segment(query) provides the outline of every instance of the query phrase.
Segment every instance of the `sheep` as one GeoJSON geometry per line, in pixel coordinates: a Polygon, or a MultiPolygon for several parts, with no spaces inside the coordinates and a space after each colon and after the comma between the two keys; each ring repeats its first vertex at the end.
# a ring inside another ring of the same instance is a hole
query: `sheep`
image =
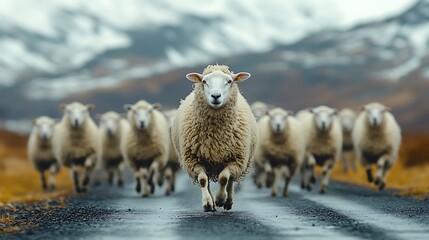
{"type": "Polygon", "coordinates": [[[254,115],[257,120],[261,119],[264,115],[265,116],[269,109],[269,107],[268,105],[264,103],[259,101],[254,101],[250,106],[252,111],[254,115]]]}
{"type": "Polygon", "coordinates": [[[126,120],[123,119],[120,114],[112,111],[109,111],[100,116],[99,139],[98,143],[99,143],[98,155],[99,162],[102,163],[108,174],[108,182],[111,186],[115,177],[118,186],[123,186],[123,171],[122,167],[123,163],[123,159],[120,147],[120,142],[124,125],[126,124],[126,120]]]}
{"type": "MultiPolygon", "coordinates": [[[[177,172],[180,170],[180,163],[172,142],[171,139],[171,135],[169,138],[169,155],[167,163],[163,169],[162,168],[162,173],[163,174],[159,175],[167,180],[167,185],[165,190],[165,194],[168,195],[175,191],[175,180],[177,172]]],[[[163,113],[168,123],[169,129],[170,132],[174,119],[177,113],[177,109],[171,109],[173,110],[164,111],[163,113]]]]}
{"type": "Polygon", "coordinates": [[[355,159],[353,155],[353,149],[352,132],[356,118],[356,113],[352,110],[348,108],[345,108],[338,112],[338,117],[341,124],[343,134],[342,157],[342,162],[343,172],[347,172],[349,168],[348,160],[350,160],[351,168],[356,171],[356,166],[355,159]]]}
{"type": "Polygon", "coordinates": [[[42,184],[42,188],[45,190],[48,188],[45,177],[45,171],[50,170],[50,184],[49,186],[51,190],[55,189],[55,176],[58,172],[60,168],[57,159],[54,155],[52,144],[52,139],[56,122],[55,120],[45,116],[42,116],[32,121],[33,127],[28,141],[27,148],[28,155],[29,159],[34,167],[39,173],[42,184]]]}
{"type": "Polygon", "coordinates": [[[321,166],[323,170],[322,175],[322,179],[320,187],[320,193],[325,193],[328,186],[331,171],[340,158],[341,154],[342,140],[342,131],[336,115],[337,110],[324,106],[320,106],[315,108],[311,108],[300,112],[297,116],[303,127],[305,136],[306,148],[306,156],[303,164],[301,168],[302,178],[301,187],[311,190],[310,182],[314,183],[314,168],[316,165],[321,166]]]}
{"type": "Polygon", "coordinates": [[[94,168],[97,161],[97,152],[98,130],[96,125],[91,117],[89,112],[94,108],[93,104],[84,105],[78,102],[74,102],[70,104],[61,104],[60,108],[63,110],[63,117],[56,127],[53,139],[53,144],[54,152],[56,157],[62,165],[70,169],[75,190],[77,193],[86,192],[90,181],[90,176],[94,168]]]}
{"type": "Polygon", "coordinates": [[[355,149],[355,153],[357,157],[366,168],[367,175],[367,179],[370,183],[374,181],[371,169],[372,164],[377,164],[376,178],[374,182],[377,187],[378,185],[379,190],[384,190],[386,183],[386,176],[389,169],[393,166],[397,159],[401,141],[401,130],[393,115],[389,112],[389,108],[379,103],[374,102],[366,105],[362,108],[362,112],[358,116],[352,133],[352,137],[355,149]]]}
{"type": "MultiPolygon", "coordinates": [[[[262,188],[265,177],[265,170],[263,165],[259,164],[259,162],[257,158],[256,157],[253,163],[252,173],[252,177],[254,182],[258,188],[262,188]]],[[[267,114],[269,107],[268,105],[260,101],[255,101],[250,105],[252,112],[254,115],[257,121],[267,114]]]]}
{"type": "Polygon", "coordinates": [[[271,196],[277,196],[277,186],[278,182],[281,178],[285,179],[285,186],[283,192],[283,196],[288,196],[288,186],[291,179],[295,173],[296,169],[300,167],[303,161],[305,153],[305,140],[302,131],[301,124],[293,117],[293,113],[284,110],[280,108],[276,108],[269,111],[268,115],[261,118],[258,123],[259,127],[260,140],[259,142],[257,159],[266,165],[267,173],[268,175],[272,175],[272,183],[267,185],[272,185],[271,190],[271,196]]]}
{"type": "Polygon", "coordinates": [[[136,186],[135,190],[143,196],[141,197],[147,197],[154,193],[155,189],[154,179],[157,179],[161,169],[166,165],[169,154],[169,140],[168,125],[166,119],[158,110],[161,106],[160,104],[150,104],[142,99],[133,105],[127,104],[123,106],[127,112],[128,123],[124,129],[120,144],[122,155],[130,167],[134,174],[136,182],[136,186]]]}
{"type": "Polygon", "coordinates": [[[216,211],[216,206],[228,210],[232,209],[234,183],[243,179],[253,159],[258,139],[258,133],[256,121],[247,102],[239,91],[237,83],[247,80],[251,75],[246,72],[232,73],[227,65],[208,65],[201,74],[197,73],[187,73],[186,78],[194,82],[194,89],[181,103],[171,130],[173,144],[179,157],[181,165],[195,183],[199,183],[202,193],[202,204],[205,211],[216,211]],[[214,202],[210,189],[210,180],[215,182],[219,180],[220,187],[214,202]]]}

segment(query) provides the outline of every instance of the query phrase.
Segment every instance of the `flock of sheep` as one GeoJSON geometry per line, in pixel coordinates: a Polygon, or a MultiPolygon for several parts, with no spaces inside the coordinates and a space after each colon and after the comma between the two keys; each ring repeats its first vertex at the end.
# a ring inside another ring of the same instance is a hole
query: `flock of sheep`
{"type": "MultiPolygon", "coordinates": [[[[245,72],[233,73],[226,65],[209,65],[201,73],[190,73],[185,76],[194,83],[192,92],[181,102],[178,109],[161,112],[159,104],[151,104],[142,100],[132,105],[128,104],[124,106],[127,113],[126,119],[116,112],[107,112],[99,117],[99,127],[90,116],[93,105],[85,105],[76,102],[61,106],[63,116],[59,123],[48,117],[39,117],[33,121],[33,127],[28,144],[28,155],[34,166],[40,173],[43,188],[48,189],[44,171],[50,171],[50,189],[55,188],[55,176],[61,165],[70,169],[76,192],[86,192],[94,169],[99,163],[106,169],[109,184],[123,185],[124,162],[132,170],[136,183],[136,191],[146,198],[154,193],[156,185],[162,186],[166,181],[164,194],[168,195],[175,191],[175,177],[178,170],[183,168],[193,181],[200,186],[202,193],[202,204],[205,211],[216,211],[217,206],[229,211],[233,206],[234,183],[241,181],[250,170],[255,183],[260,188],[264,186],[269,187],[273,196],[277,195],[279,181],[285,181],[283,196],[288,196],[288,186],[295,173],[299,170],[301,174],[301,187],[311,190],[311,185],[316,181],[315,166],[322,167],[320,193],[326,193],[331,171],[337,162],[348,152],[354,152],[355,158],[360,160],[367,170],[368,181],[373,182],[382,190],[385,186],[387,172],[396,161],[401,140],[400,128],[387,107],[377,102],[365,105],[359,115],[348,109],[340,111],[324,106],[305,109],[295,114],[280,108],[274,108],[260,102],[249,105],[238,89],[237,83],[247,80],[251,75],[245,72]],[[219,183],[219,189],[214,198],[210,190],[210,181],[219,183]],[[375,179],[370,168],[374,163],[377,167],[375,179]]],[[[344,162],[343,166],[347,168],[348,164],[344,162]]]]}

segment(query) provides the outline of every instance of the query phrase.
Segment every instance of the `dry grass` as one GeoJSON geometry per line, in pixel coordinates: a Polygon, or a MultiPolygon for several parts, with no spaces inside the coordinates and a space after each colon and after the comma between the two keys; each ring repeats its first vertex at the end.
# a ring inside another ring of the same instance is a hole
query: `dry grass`
{"type": "Polygon", "coordinates": [[[0,130],[0,203],[15,202],[25,202],[46,200],[67,194],[72,192],[72,183],[69,174],[63,168],[57,176],[57,191],[46,191],[42,190],[39,175],[33,168],[27,159],[26,152],[26,137],[13,134],[0,130]]]}
{"type": "MultiPolygon", "coordinates": [[[[387,178],[387,187],[389,188],[401,190],[399,195],[408,196],[415,196],[418,198],[424,198],[429,196],[429,135],[406,135],[403,140],[398,161],[391,170],[387,178]]],[[[343,172],[341,164],[337,164],[332,175],[333,179],[365,186],[375,188],[374,184],[368,183],[366,179],[366,172],[364,168],[360,167],[355,171],[343,172]]]]}

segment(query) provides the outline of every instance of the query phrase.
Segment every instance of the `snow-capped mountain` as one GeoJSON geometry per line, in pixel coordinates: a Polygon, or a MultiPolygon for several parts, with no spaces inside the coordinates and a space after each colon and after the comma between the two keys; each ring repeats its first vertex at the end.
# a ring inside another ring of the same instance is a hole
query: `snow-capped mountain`
{"type": "Polygon", "coordinates": [[[72,93],[103,87],[112,86],[125,79],[146,77],[180,67],[193,65],[243,53],[267,51],[279,45],[292,43],[313,32],[328,28],[346,28],[363,21],[382,18],[395,13],[414,2],[413,0],[392,1],[381,10],[375,10],[377,5],[369,0],[362,1],[352,0],[346,2],[333,0],[293,0],[289,1],[229,0],[212,1],[208,3],[196,0],[176,1],[161,0],[151,1],[130,0],[118,1],[90,0],[58,1],[5,0],[0,3],[0,68],[0,87],[10,87],[21,81],[31,81],[24,89],[26,97],[33,99],[59,99],[72,93]]]}

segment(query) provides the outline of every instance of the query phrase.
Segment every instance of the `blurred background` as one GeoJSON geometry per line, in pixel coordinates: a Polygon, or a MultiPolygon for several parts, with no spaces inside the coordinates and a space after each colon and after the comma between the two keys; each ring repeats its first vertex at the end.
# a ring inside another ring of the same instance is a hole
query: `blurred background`
{"type": "MultiPolygon", "coordinates": [[[[31,0],[1,0],[0,5],[0,127],[9,131],[27,133],[31,126],[29,120],[42,115],[60,118],[59,103],[77,101],[96,104],[96,114],[111,110],[121,112],[123,104],[135,102],[140,99],[161,103],[167,107],[177,107],[180,99],[185,97],[191,90],[191,83],[185,79],[185,73],[200,71],[208,64],[218,63],[229,65],[233,71],[249,71],[253,77],[239,86],[249,102],[259,100],[295,111],[303,108],[324,104],[339,108],[350,107],[358,111],[362,105],[371,101],[379,101],[391,107],[406,135],[404,155],[408,162],[427,162],[429,124],[429,0],[394,0],[384,1],[362,0],[245,0],[200,1],[196,0],[170,1],[166,0],[143,1],[139,0],[75,0],[71,1],[31,0]]],[[[0,141],[9,145],[12,138],[3,136],[0,141]]]]}

